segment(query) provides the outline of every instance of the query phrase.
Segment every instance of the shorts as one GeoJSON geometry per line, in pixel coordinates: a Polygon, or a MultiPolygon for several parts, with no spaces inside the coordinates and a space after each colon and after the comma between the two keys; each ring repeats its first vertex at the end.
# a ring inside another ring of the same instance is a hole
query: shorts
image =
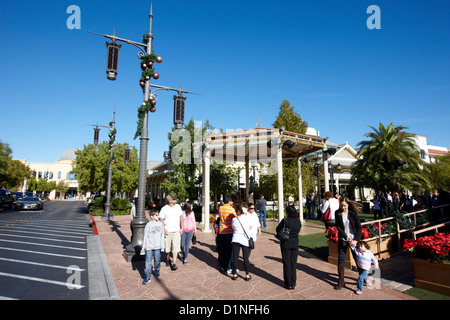
{"type": "Polygon", "coordinates": [[[177,232],[169,232],[165,239],[165,252],[167,253],[172,252],[174,253],[182,251],[180,250],[181,236],[179,231],[175,231],[177,232]]]}

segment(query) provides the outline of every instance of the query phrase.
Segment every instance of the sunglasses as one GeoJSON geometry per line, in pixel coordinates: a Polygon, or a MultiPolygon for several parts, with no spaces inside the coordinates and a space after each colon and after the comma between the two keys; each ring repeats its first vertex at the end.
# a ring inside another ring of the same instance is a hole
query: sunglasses
{"type": "Polygon", "coordinates": [[[250,207],[249,210],[254,210],[254,207],[250,207]]]}

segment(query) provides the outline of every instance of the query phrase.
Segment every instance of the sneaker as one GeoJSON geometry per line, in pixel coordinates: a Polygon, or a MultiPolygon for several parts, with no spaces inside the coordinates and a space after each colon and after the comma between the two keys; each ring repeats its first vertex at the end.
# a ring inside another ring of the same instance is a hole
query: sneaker
{"type": "Polygon", "coordinates": [[[174,271],[178,269],[175,263],[171,265],[171,270],[174,271]]]}
{"type": "Polygon", "coordinates": [[[159,278],[160,276],[160,275],[159,271],[154,271],[154,274],[155,278],[159,278]]]}
{"type": "Polygon", "coordinates": [[[142,284],[145,285],[149,283],[150,281],[151,283],[151,278],[146,276],[143,281],[142,284]]]}
{"type": "Polygon", "coordinates": [[[362,291],[358,290],[356,292],[357,295],[361,295],[364,293],[362,291]]]}
{"type": "Polygon", "coordinates": [[[371,281],[370,280],[366,280],[366,284],[368,288],[369,289],[373,289],[373,286],[371,281]]]}
{"type": "Polygon", "coordinates": [[[188,265],[186,264],[188,263],[186,259],[184,259],[183,262],[184,265],[188,265]]]}

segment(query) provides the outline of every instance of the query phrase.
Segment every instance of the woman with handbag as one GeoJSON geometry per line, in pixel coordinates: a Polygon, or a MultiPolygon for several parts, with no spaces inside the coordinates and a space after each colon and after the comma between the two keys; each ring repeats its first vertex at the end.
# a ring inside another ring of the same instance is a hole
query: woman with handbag
{"type": "MultiPolygon", "coordinates": [[[[336,213],[336,227],[338,231],[338,284],[333,288],[340,291],[345,285],[344,275],[345,269],[345,260],[348,249],[352,241],[357,241],[361,240],[362,228],[358,214],[360,210],[360,206],[359,204],[344,197],[340,198],[340,204],[339,209],[336,213]]],[[[356,255],[354,251],[350,250],[353,255],[355,262],[356,260],[356,255]]]]}
{"type": "Polygon", "coordinates": [[[244,269],[246,273],[246,277],[245,280],[248,281],[251,279],[249,272],[250,267],[249,258],[251,244],[254,245],[253,240],[249,235],[250,233],[250,227],[251,223],[249,219],[243,212],[243,211],[238,208],[236,210],[236,217],[232,221],[233,234],[232,239],[232,280],[237,280],[237,272],[236,272],[239,256],[240,250],[242,249],[243,258],[244,262],[244,269]]]}
{"type": "Polygon", "coordinates": [[[296,281],[296,268],[298,253],[298,244],[299,240],[298,235],[301,228],[301,222],[297,211],[294,206],[288,206],[286,209],[287,218],[283,219],[276,228],[276,237],[280,240],[280,244],[283,266],[283,273],[285,288],[289,290],[295,289],[296,281]]]}
{"type": "Polygon", "coordinates": [[[325,193],[325,199],[324,203],[320,206],[320,208],[322,215],[321,221],[325,222],[325,226],[326,230],[331,227],[335,225],[335,213],[339,208],[339,200],[334,197],[333,196],[332,192],[328,191],[326,192],[325,193]]]}

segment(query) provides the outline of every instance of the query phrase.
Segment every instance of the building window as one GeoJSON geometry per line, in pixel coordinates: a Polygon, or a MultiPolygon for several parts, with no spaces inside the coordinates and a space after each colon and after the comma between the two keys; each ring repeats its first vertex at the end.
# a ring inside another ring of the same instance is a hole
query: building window
{"type": "Polygon", "coordinates": [[[75,175],[75,173],[68,172],[66,176],[66,180],[76,180],[75,175]]]}
{"type": "Polygon", "coordinates": [[[42,178],[42,172],[38,172],[38,178],[42,178]]]}
{"type": "Polygon", "coordinates": [[[420,150],[420,156],[422,160],[425,160],[426,158],[426,154],[424,150],[420,150]]]}
{"type": "Polygon", "coordinates": [[[61,179],[61,172],[58,172],[58,179],[61,179]]]}

